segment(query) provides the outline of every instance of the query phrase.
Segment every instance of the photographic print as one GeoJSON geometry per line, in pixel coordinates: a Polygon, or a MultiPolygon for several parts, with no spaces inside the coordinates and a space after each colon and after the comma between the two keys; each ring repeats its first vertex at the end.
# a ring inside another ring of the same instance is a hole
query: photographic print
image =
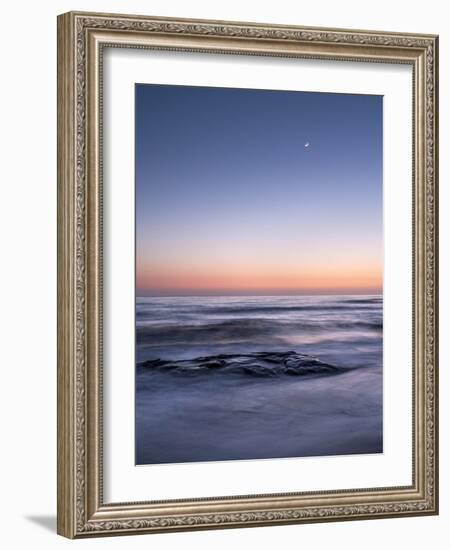
{"type": "Polygon", "coordinates": [[[135,89],[136,253],[136,465],[152,464],[379,453],[383,451],[383,299],[382,288],[383,260],[382,96],[291,91],[137,84],[135,89]]]}

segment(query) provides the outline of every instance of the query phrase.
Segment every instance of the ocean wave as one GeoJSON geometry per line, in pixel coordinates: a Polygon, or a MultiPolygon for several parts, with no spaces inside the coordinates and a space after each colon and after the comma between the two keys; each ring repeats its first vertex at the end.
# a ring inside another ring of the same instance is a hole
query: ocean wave
{"type": "Polygon", "coordinates": [[[160,344],[180,341],[195,342],[213,339],[217,341],[237,340],[241,341],[253,338],[260,338],[266,336],[285,336],[290,333],[329,333],[333,331],[359,330],[380,332],[383,327],[382,320],[363,320],[351,321],[347,320],[339,321],[335,320],[310,322],[298,320],[279,320],[255,318],[243,318],[216,322],[199,322],[195,324],[180,324],[156,323],[137,325],[137,339],[139,343],[159,342],[160,344]]]}
{"type": "Polygon", "coordinates": [[[175,375],[199,375],[208,373],[237,374],[258,377],[301,376],[312,376],[336,374],[346,372],[350,369],[326,363],[312,356],[298,353],[294,351],[285,352],[260,352],[236,354],[220,354],[181,360],[172,360],[152,359],[137,364],[141,371],[154,372],[165,372],[175,375]]]}
{"type": "MultiPolygon", "coordinates": [[[[270,305],[258,305],[254,306],[242,305],[228,305],[218,306],[208,305],[204,306],[200,305],[194,306],[190,305],[180,306],[177,307],[177,313],[185,316],[196,315],[223,315],[256,314],[266,315],[284,313],[289,314],[307,312],[330,312],[349,311],[353,312],[358,311],[373,311],[378,304],[369,302],[355,301],[351,302],[333,305],[298,305],[288,306],[282,305],[278,306],[270,305]],[[361,304],[356,309],[355,304],[361,304]]],[[[163,308],[153,308],[147,304],[137,307],[136,312],[136,318],[146,318],[150,313],[157,314],[159,309],[159,313],[163,314],[167,314],[167,310],[163,308]]]]}

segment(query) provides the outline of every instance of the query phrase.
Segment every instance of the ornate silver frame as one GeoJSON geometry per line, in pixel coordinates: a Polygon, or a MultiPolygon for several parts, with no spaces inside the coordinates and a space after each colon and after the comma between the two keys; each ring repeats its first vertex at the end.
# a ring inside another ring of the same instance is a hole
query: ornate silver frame
{"type": "Polygon", "coordinates": [[[71,12],[58,17],[58,522],[58,533],[71,538],[93,536],[172,531],[437,514],[438,510],[437,367],[438,352],[437,311],[438,300],[437,253],[437,186],[438,36],[210,21],[71,12]],[[281,56],[410,64],[413,68],[413,124],[414,128],[413,177],[414,340],[413,345],[413,482],[411,486],[399,487],[167,501],[135,503],[104,504],[102,497],[102,301],[101,188],[102,184],[101,121],[102,51],[105,46],[149,48],[248,55],[281,56]]]}

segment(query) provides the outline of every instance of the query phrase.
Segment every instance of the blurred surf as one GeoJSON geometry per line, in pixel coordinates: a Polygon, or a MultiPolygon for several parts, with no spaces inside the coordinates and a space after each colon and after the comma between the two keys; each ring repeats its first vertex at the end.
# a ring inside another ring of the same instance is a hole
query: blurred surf
{"type": "Polygon", "coordinates": [[[136,464],[364,453],[382,452],[382,296],[265,296],[256,297],[138,297],[136,303],[136,464]]]}

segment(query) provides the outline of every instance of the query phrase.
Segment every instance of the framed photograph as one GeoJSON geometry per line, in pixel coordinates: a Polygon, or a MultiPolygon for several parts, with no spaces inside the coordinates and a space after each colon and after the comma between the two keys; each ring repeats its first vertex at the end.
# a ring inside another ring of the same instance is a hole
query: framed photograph
{"type": "Polygon", "coordinates": [[[58,533],[70,538],[156,532],[436,514],[438,510],[437,353],[437,90],[437,36],[427,35],[71,12],[58,17],[58,533]]]}

